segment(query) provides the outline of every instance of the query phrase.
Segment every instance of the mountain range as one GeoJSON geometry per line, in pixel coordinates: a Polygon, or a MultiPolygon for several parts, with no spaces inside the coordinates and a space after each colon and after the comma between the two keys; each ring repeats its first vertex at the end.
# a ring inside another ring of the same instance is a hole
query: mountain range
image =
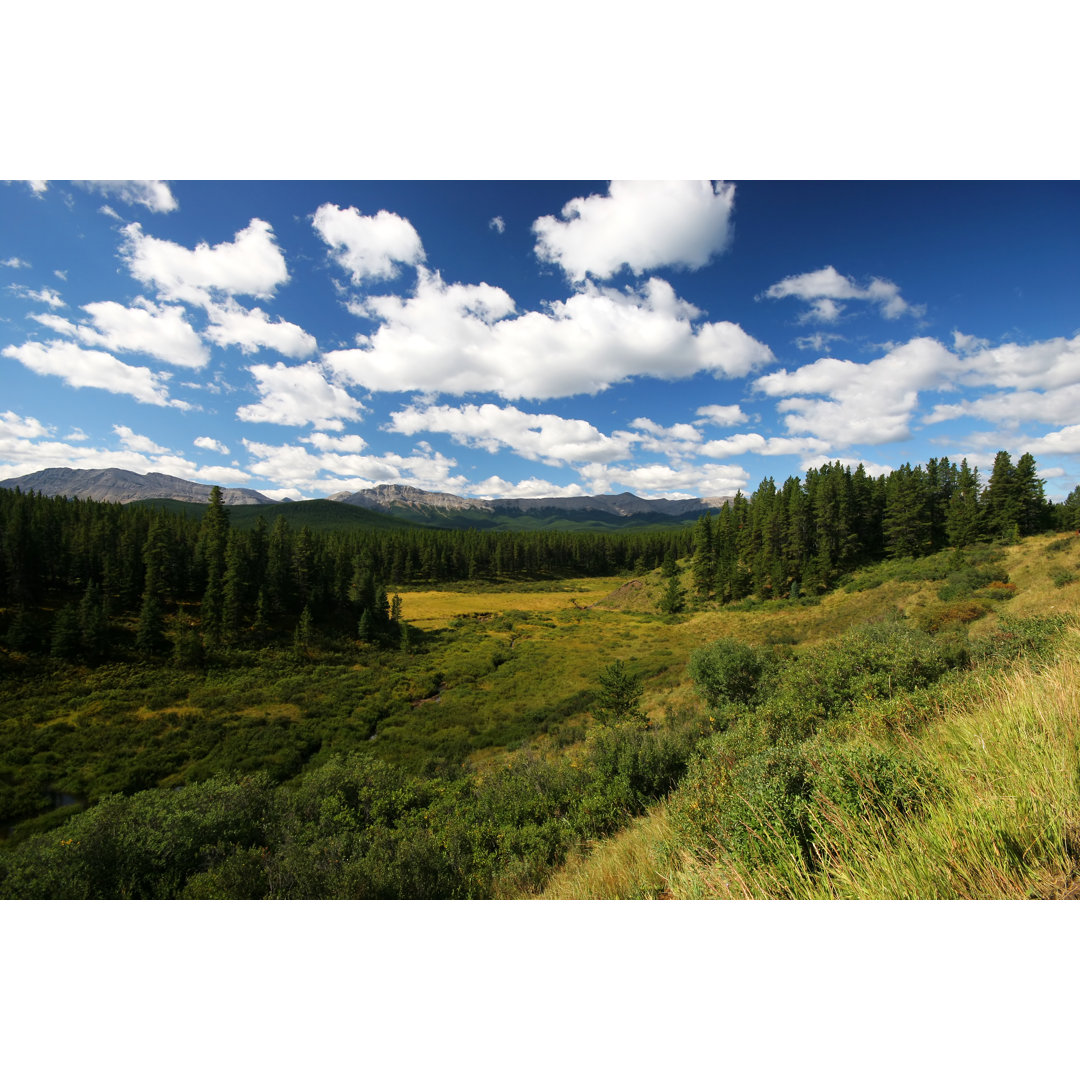
{"type": "MultiPolygon", "coordinates": [[[[553,516],[583,523],[587,520],[616,525],[621,518],[653,523],[688,519],[716,509],[727,500],[721,498],[645,499],[628,492],[592,496],[478,499],[440,492],[429,492],[403,485],[384,484],[354,492],[342,491],[328,497],[329,501],[381,512],[419,523],[495,527],[521,517],[543,519],[549,525],[553,516]]],[[[160,473],[139,474],[125,470],[53,468],[0,481],[0,488],[35,490],[47,496],[61,496],[122,503],[152,499],[167,499],[192,503],[207,503],[213,487],[160,473]]],[[[231,505],[282,505],[253,489],[222,487],[224,503],[231,505]]]]}

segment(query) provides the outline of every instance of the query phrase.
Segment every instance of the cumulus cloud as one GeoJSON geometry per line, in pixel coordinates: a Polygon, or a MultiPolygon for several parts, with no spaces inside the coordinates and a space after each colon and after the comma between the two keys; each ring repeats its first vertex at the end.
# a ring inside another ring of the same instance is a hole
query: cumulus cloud
{"type": "Polygon", "coordinates": [[[83,344],[108,350],[140,352],[176,366],[200,368],[209,360],[209,352],[195,331],[186,321],[184,309],[178,306],[158,305],[139,297],[130,308],[112,301],[93,302],[82,307],[90,316],[92,325],[79,324],[51,315],[32,315],[35,320],[56,332],[75,338],[83,344]]]}
{"type": "Polygon", "coordinates": [[[198,448],[223,454],[229,453],[229,447],[214,438],[207,436],[201,436],[193,439],[193,444],[198,448]]]}
{"type": "Polygon", "coordinates": [[[721,427],[728,427],[747,422],[749,418],[739,405],[708,405],[699,407],[695,414],[703,419],[694,422],[701,424],[706,423],[721,427]]]}
{"type": "Polygon", "coordinates": [[[126,449],[132,450],[141,453],[158,455],[168,453],[167,448],[160,446],[147,436],[135,433],[131,428],[125,425],[113,425],[112,429],[126,449]]]}
{"type": "Polygon", "coordinates": [[[1080,424],[1071,424],[1059,430],[1050,432],[1039,438],[1031,440],[1023,445],[1022,452],[1028,452],[1034,455],[1043,454],[1080,454],[1080,424]]]}
{"type": "Polygon", "coordinates": [[[179,205],[166,182],[158,180],[110,181],[74,181],[80,186],[108,196],[112,196],[129,205],[141,205],[156,213],[166,213],[177,209],[179,205]]]}
{"type": "Polygon", "coordinates": [[[899,287],[891,281],[875,277],[865,286],[859,286],[854,279],[840,274],[832,265],[822,269],[788,277],[770,286],[763,295],[774,300],[794,296],[810,304],[799,321],[836,322],[845,309],[845,305],[836,303],[841,300],[860,300],[875,304],[885,318],[894,319],[906,313],[918,316],[924,313],[924,307],[910,305],[901,297],[899,287]]]}
{"type": "Polygon", "coordinates": [[[0,437],[14,437],[24,439],[35,439],[45,437],[50,434],[50,429],[41,424],[35,417],[22,417],[9,410],[0,415],[0,437]]]}
{"type": "Polygon", "coordinates": [[[952,403],[940,403],[922,419],[924,423],[931,424],[952,421],[965,415],[991,421],[1003,427],[1012,428],[1026,422],[1050,424],[1067,422],[1080,415],[1080,370],[1077,371],[1077,383],[1048,392],[1028,390],[985,395],[979,398],[952,403]]]}
{"type": "Polygon", "coordinates": [[[493,474],[485,480],[472,484],[467,491],[470,496],[489,499],[494,498],[527,498],[580,497],[591,493],[579,484],[560,485],[532,476],[524,480],[513,483],[493,474]]]}
{"type": "Polygon", "coordinates": [[[996,387],[1029,390],[1062,388],[1080,382],[1080,333],[1070,339],[1059,337],[1024,345],[1008,343],[996,347],[979,349],[966,357],[962,382],[969,385],[991,385],[996,387]]]}
{"type": "Polygon", "coordinates": [[[0,265],[14,269],[29,269],[31,264],[17,257],[13,256],[1,261],[0,265]]]}
{"type": "Polygon", "coordinates": [[[7,346],[2,355],[16,359],[26,367],[39,374],[60,376],[69,386],[77,388],[90,387],[130,396],[143,403],[188,409],[191,405],[178,399],[170,399],[165,384],[165,377],[146,368],[126,364],[105,352],[84,349],[72,342],[52,341],[47,343],[29,342],[21,346],[7,346]]]}
{"type": "Polygon", "coordinates": [[[616,466],[604,464],[585,465],[579,471],[591,493],[602,493],[610,491],[632,490],[646,497],[682,498],[695,496],[733,497],[736,492],[748,488],[749,474],[742,466],[693,463],[675,465],[654,463],[636,466],[616,466]]]}
{"type": "Polygon", "coordinates": [[[553,302],[545,312],[531,311],[513,317],[515,303],[504,290],[488,285],[445,285],[438,274],[421,269],[413,296],[368,297],[356,310],[382,323],[372,336],[359,339],[360,348],[327,352],[323,360],[342,380],[374,390],[460,394],[492,392],[506,399],[540,399],[598,392],[631,377],[645,375],[677,380],[703,370],[720,377],[740,377],[775,360],[770,349],[731,322],[695,323],[701,312],[678,297],[668,283],[654,277],[635,290],[607,289],[589,283],[565,301],[553,302]]]}
{"type": "Polygon", "coordinates": [[[961,370],[956,357],[937,341],[920,337],[889,351],[885,356],[866,364],[826,357],[790,372],[784,369],[757,378],[755,388],[768,395],[781,398],[777,405],[789,433],[814,436],[839,447],[858,443],[875,445],[907,438],[920,391],[949,388],[961,370]]]}
{"type": "Polygon", "coordinates": [[[702,457],[721,458],[739,456],[749,453],[765,456],[794,455],[802,455],[827,451],[831,445],[827,440],[811,438],[767,438],[757,433],[739,433],[720,440],[712,440],[701,447],[699,452],[702,457]]]}
{"type": "Polygon", "coordinates": [[[220,346],[237,345],[244,354],[252,354],[263,348],[268,348],[291,358],[298,358],[309,355],[317,350],[316,339],[296,324],[280,319],[272,320],[261,308],[247,309],[230,299],[225,305],[208,305],[207,312],[210,322],[204,333],[209,340],[220,346]]]}
{"type": "Polygon", "coordinates": [[[66,306],[59,293],[54,290],[47,288],[37,291],[18,285],[7,286],[13,292],[26,299],[45,304],[53,308],[58,308],[66,306]]]}
{"type": "Polygon", "coordinates": [[[609,461],[629,456],[633,440],[621,433],[611,436],[605,435],[588,422],[549,414],[529,414],[512,406],[482,405],[410,407],[392,414],[387,430],[408,435],[427,432],[448,434],[458,444],[483,449],[493,453],[506,448],[524,458],[555,466],[576,462],[609,461]]]}
{"type": "Polygon", "coordinates": [[[354,206],[347,209],[328,203],[319,207],[313,218],[314,229],[331,250],[331,255],[340,266],[349,272],[353,283],[358,284],[370,279],[388,279],[397,276],[399,265],[413,266],[423,263],[425,256],[419,235],[408,220],[384,209],[371,216],[362,215],[354,206]]]}
{"type": "Polygon", "coordinates": [[[278,286],[288,281],[289,277],[283,254],[276,242],[271,225],[254,217],[247,227],[238,231],[232,241],[224,241],[212,246],[203,242],[190,249],[174,242],[145,235],[137,222],[123,227],[124,240],[122,254],[131,273],[137,280],[155,287],[162,298],[206,306],[210,304],[212,294],[251,295],[261,299],[269,299],[278,286]]]}
{"type": "Polygon", "coordinates": [[[274,365],[254,365],[248,368],[256,380],[261,399],[258,403],[239,407],[235,412],[239,419],[251,422],[267,422],[290,426],[301,426],[309,423],[318,428],[343,429],[343,419],[357,419],[363,407],[344,390],[328,381],[320,365],[312,363],[291,367],[279,362],[274,365]]]}
{"type": "Polygon", "coordinates": [[[626,265],[636,276],[663,265],[699,270],[727,246],[735,185],[702,181],[611,181],[608,194],[571,199],[561,210],[561,219],[547,214],[533,223],[538,258],[560,265],[569,280],[581,282],[589,275],[602,279],[611,277],[626,265]]]}
{"type": "Polygon", "coordinates": [[[678,423],[666,428],[646,417],[638,417],[631,422],[632,433],[616,432],[615,437],[627,439],[636,444],[636,448],[649,453],[661,454],[676,459],[697,453],[702,440],[701,434],[696,427],[691,424],[678,423]]]}
{"type": "Polygon", "coordinates": [[[500,234],[505,233],[505,220],[500,216],[494,216],[489,223],[489,228],[493,229],[500,234]]]}
{"type": "Polygon", "coordinates": [[[432,490],[459,492],[466,488],[466,479],[451,473],[457,462],[438,453],[429,452],[404,456],[396,454],[366,455],[359,453],[340,453],[328,448],[312,454],[305,446],[290,444],[274,445],[243,439],[244,445],[253,459],[251,471],[282,490],[314,490],[329,494],[344,489],[354,490],[386,483],[401,483],[432,490]]]}

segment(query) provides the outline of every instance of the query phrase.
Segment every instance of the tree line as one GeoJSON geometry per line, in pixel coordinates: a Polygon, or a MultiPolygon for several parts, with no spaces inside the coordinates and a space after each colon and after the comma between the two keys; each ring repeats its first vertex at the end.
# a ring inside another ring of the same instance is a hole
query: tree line
{"type": "Polygon", "coordinates": [[[838,462],[808,470],[804,479],[789,477],[779,488],[771,478],[764,479],[749,499],[739,493],[715,515],[703,515],[695,525],[691,571],[692,588],[699,600],[714,597],[727,603],[755,595],[763,599],[821,594],[833,586],[841,575],[865,564],[885,558],[920,557],[950,546],[962,548],[982,540],[1012,540],[1053,527],[1080,528],[1080,486],[1059,507],[1047,502],[1034,457],[1026,453],[1014,464],[1007,451],[998,451],[986,485],[965,458],[958,466],[946,457],[931,459],[925,466],[905,464],[885,475],[872,478],[861,464],[854,470],[838,462]]]}
{"type": "Polygon", "coordinates": [[[677,560],[690,556],[691,587],[698,600],[736,601],[754,594],[762,599],[821,594],[852,568],[886,557],[913,557],[990,538],[1017,538],[1053,526],[1080,527],[1080,487],[1059,507],[1046,501],[1034,458],[1026,453],[1015,463],[1001,450],[986,485],[965,459],[958,467],[945,457],[876,477],[836,461],[788,479],[779,487],[768,477],[749,498],[741,494],[691,527],[612,534],[423,529],[335,532],[292,527],[285,516],[258,519],[253,529],[235,528],[217,487],[201,520],[145,505],[103,503],[0,489],[0,598],[2,639],[9,648],[98,661],[114,654],[118,643],[147,656],[172,650],[179,663],[193,662],[221,646],[289,639],[303,646],[319,633],[384,642],[405,631],[392,589],[418,584],[528,576],[600,576],[623,572],[641,574],[664,565],[671,580],[677,560]]]}
{"type": "Polygon", "coordinates": [[[301,645],[320,632],[378,641],[400,632],[400,604],[391,593],[394,587],[451,581],[564,576],[601,576],[631,570],[643,573],[661,564],[665,557],[682,557],[690,553],[692,528],[611,535],[546,531],[515,533],[435,529],[316,531],[305,525],[295,529],[284,515],[243,530],[232,525],[220,489],[214,488],[201,520],[163,509],[0,490],[0,608],[6,609],[2,637],[9,648],[98,661],[114,653],[121,621],[134,622],[133,648],[148,656],[172,649],[180,662],[189,662],[222,645],[269,642],[291,635],[301,645]]]}

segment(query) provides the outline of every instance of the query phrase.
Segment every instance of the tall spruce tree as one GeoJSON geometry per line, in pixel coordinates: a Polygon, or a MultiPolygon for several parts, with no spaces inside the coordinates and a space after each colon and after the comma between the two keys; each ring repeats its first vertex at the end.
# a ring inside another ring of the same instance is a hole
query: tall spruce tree
{"type": "Polygon", "coordinates": [[[1017,462],[1015,472],[1015,479],[1019,504],[1018,522],[1021,535],[1032,535],[1045,528],[1047,521],[1047,505],[1044,493],[1044,482],[1038,477],[1035,459],[1030,453],[1024,453],[1017,462]]]}
{"type": "Polygon", "coordinates": [[[694,591],[699,600],[707,600],[710,594],[715,576],[712,518],[710,514],[703,514],[698,519],[694,529],[694,549],[691,564],[691,578],[694,591]]]}
{"type": "Polygon", "coordinates": [[[946,535],[948,542],[958,548],[969,546],[978,540],[981,527],[978,470],[970,468],[966,458],[963,458],[955,488],[948,505],[945,524],[946,535]]]}

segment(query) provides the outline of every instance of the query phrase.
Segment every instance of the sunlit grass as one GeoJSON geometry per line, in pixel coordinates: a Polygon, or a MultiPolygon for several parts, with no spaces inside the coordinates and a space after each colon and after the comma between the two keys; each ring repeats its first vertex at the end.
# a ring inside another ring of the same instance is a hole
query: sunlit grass
{"type": "Polygon", "coordinates": [[[530,613],[572,611],[579,607],[587,607],[606,596],[621,584],[624,578],[601,578],[569,579],[552,583],[548,588],[521,590],[494,590],[479,588],[475,591],[425,590],[401,590],[402,616],[409,624],[425,630],[445,627],[456,617],[479,614],[521,611],[530,613]]]}

